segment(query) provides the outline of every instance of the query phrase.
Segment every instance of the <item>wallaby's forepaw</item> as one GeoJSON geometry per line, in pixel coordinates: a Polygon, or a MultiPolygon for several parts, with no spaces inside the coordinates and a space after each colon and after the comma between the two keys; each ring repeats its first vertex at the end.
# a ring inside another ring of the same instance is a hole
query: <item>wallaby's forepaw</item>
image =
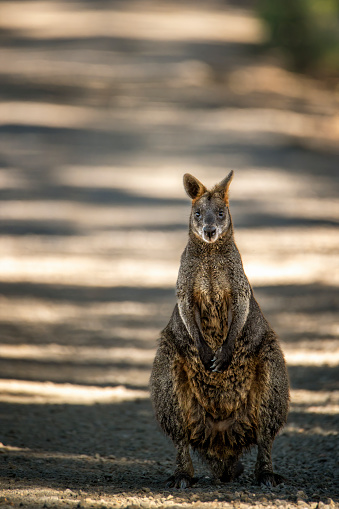
{"type": "Polygon", "coordinates": [[[232,352],[229,349],[222,346],[215,353],[214,357],[211,362],[212,362],[211,368],[212,372],[222,372],[226,370],[229,365],[231,361],[232,352]]]}
{"type": "Polygon", "coordinates": [[[211,370],[211,364],[213,360],[212,357],[213,357],[213,353],[212,351],[212,355],[204,355],[200,354],[200,359],[202,363],[207,371],[211,370]]]}
{"type": "Polygon", "coordinates": [[[261,483],[270,488],[277,486],[279,484],[286,482],[286,479],[282,476],[273,472],[263,471],[264,472],[260,472],[257,476],[257,482],[260,486],[261,483]]]}
{"type": "Polygon", "coordinates": [[[201,342],[198,349],[201,361],[206,369],[209,370],[211,365],[214,354],[212,350],[205,342],[201,342]]]}
{"type": "Polygon", "coordinates": [[[185,473],[178,473],[169,477],[168,481],[167,479],[166,487],[170,488],[185,489],[191,487],[193,483],[193,478],[187,474],[185,473]]]}

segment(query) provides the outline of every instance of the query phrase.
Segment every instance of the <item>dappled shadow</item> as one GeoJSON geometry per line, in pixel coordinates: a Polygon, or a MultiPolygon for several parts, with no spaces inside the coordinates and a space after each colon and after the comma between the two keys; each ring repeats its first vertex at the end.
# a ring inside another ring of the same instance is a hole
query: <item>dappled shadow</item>
{"type": "Polygon", "coordinates": [[[142,389],[147,390],[150,371],[151,363],[142,363],[132,359],[131,363],[126,355],[126,360],[118,362],[111,360],[108,352],[106,362],[93,360],[92,362],[88,361],[56,361],[17,359],[19,360],[7,359],[4,355],[0,360],[1,378],[34,381],[49,381],[55,383],[73,383],[86,385],[107,386],[108,382],[113,387],[121,385],[121,378],[125,381],[124,386],[130,389],[142,389]]]}
{"type": "MultiPolygon", "coordinates": [[[[236,228],[253,228],[259,225],[263,228],[273,228],[275,229],[283,227],[314,227],[339,226],[339,219],[324,219],[315,217],[311,218],[299,217],[295,215],[292,217],[287,217],[281,214],[267,213],[251,211],[251,205],[245,207],[241,204],[239,204],[239,213],[236,214],[234,224],[236,228]]],[[[237,209],[236,203],[234,208],[237,209]]]]}
{"type": "Polygon", "coordinates": [[[338,310],[339,300],[338,288],[334,286],[316,283],[309,284],[299,284],[274,285],[254,287],[255,293],[259,302],[262,298],[265,302],[270,301],[270,312],[285,311],[297,314],[301,312],[306,313],[311,315],[325,312],[334,313],[338,310]]]}
{"type": "Polygon", "coordinates": [[[0,191],[0,200],[4,201],[15,200],[27,200],[32,201],[42,199],[51,200],[79,202],[105,206],[112,205],[129,207],[130,205],[141,207],[164,206],[178,206],[187,205],[187,200],[183,199],[165,198],[155,197],[142,195],[117,188],[105,188],[95,187],[97,188],[59,185],[47,181],[39,187],[38,185],[31,189],[8,189],[0,191]]]}
{"type": "Polygon", "coordinates": [[[46,299],[49,301],[60,301],[82,303],[131,301],[150,302],[156,302],[165,301],[169,298],[174,304],[175,298],[175,292],[174,288],[153,287],[137,287],[129,286],[123,287],[117,286],[107,287],[99,286],[65,285],[22,282],[3,282],[1,285],[1,290],[3,294],[13,297],[17,296],[24,297],[34,297],[46,299]]]}
{"type": "Polygon", "coordinates": [[[69,148],[65,154],[60,154],[65,161],[69,160],[70,154],[77,155],[76,160],[84,163],[89,153],[93,154],[97,151],[107,154],[124,154],[132,150],[139,150],[147,148],[149,144],[146,133],[134,131],[123,132],[121,129],[114,131],[113,126],[109,132],[84,127],[79,129],[63,127],[61,126],[57,128],[44,125],[28,125],[16,124],[6,125],[2,124],[0,127],[0,134],[12,137],[14,143],[17,138],[19,144],[26,137],[33,136],[38,137],[40,143],[43,142],[47,150],[53,147],[59,148],[63,146],[69,148]],[[80,153],[76,154],[76,150],[80,150],[80,153]]]}
{"type": "Polygon", "coordinates": [[[29,220],[22,219],[18,220],[5,220],[0,223],[0,235],[27,236],[27,235],[68,236],[79,234],[80,230],[73,225],[68,221],[61,221],[49,219],[50,220],[29,220]]]}
{"type": "Polygon", "coordinates": [[[318,391],[335,391],[339,390],[339,382],[338,367],[336,366],[331,367],[326,365],[320,366],[288,366],[288,368],[292,389],[304,389],[318,391]]]}

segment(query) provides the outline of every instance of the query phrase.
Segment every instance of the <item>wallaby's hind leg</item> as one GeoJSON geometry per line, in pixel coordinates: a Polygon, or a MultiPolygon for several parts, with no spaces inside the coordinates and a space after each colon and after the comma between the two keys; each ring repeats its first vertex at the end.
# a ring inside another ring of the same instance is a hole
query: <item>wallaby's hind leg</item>
{"type": "Polygon", "coordinates": [[[255,474],[256,480],[258,484],[263,484],[269,487],[274,487],[281,483],[285,482],[285,478],[280,475],[273,472],[273,468],[271,456],[271,452],[274,438],[268,437],[262,437],[258,444],[258,450],[257,461],[255,467],[255,474]]]}
{"type": "Polygon", "coordinates": [[[194,471],[192,461],[190,456],[188,442],[183,440],[176,444],[175,444],[178,452],[176,461],[177,467],[173,475],[168,479],[167,483],[167,487],[183,489],[190,487],[193,483],[193,477],[194,471]]]}
{"type": "Polygon", "coordinates": [[[269,350],[266,345],[266,357],[265,362],[267,373],[270,379],[270,389],[263,399],[261,404],[258,422],[260,427],[257,430],[257,439],[258,451],[255,469],[255,476],[258,484],[263,484],[269,487],[275,486],[286,481],[281,475],[274,473],[272,463],[271,453],[274,439],[279,431],[286,422],[289,402],[289,390],[287,372],[283,357],[278,347],[275,352],[269,350]]]}
{"type": "Polygon", "coordinates": [[[154,361],[150,384],[152,400],[155,414],[160,425],[163,430],[171,439],[177,451],[176,468],[174,473],[167,481],[167,487],[183,489],[190,487],[193,483],[193,477],[194,471],[192,462],[189,451],[189,442],[185,423],[174,387],[172,372],[173,360],[173,353],[168,345],[164,344],[158,350],[157,354],[154,361]]]}

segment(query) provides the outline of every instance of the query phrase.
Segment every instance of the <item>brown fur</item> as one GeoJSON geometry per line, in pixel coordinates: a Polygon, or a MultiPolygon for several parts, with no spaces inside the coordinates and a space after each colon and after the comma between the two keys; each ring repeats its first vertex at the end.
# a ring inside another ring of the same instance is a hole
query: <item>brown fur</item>
{"type": "Polygon", "coordinates": [[[210,373],[202,366],[193,366],[178,359],[173,366],[173,372],[174,386],[178,401],[190,439],[190,443],[206,446],[207,440],[210,454],[219,457],[227,457],[229,452],[226,445],[236,448],[250,447],[255,440],[255,430],[258,417],[258,404],[262,388],[256,378],[255,370],[245,367],[243,371],[243,377],[241,386],[238,379],[239,392],[233,394],[234,376],[230,365],[228,383],[225,383],[225,377],[223,373],[210,373]]]}
{"type": "Polygon", "coordinates": [[[273,486],[283,479],[272,471],[271,448],[275,436],[286,420],[289,396],[286,368],[277,337],[263,316],[243,269],[240,255],[234,242],[232,222],[228,207],[228,191],[232,174],[210,191],[191,175],[185,175],[185,188],[192,200],[189,241],[182,256],[177,285],[177,304],[168,325],[164,330],[154,363],[151,378],[151,395],[156,416],[165,433],[171,437],[177,449],[177,468],[169,482],[170,486],[186,487],[192,484],[193,467],[189,453],[189,445],[197,450],[207,462],[215,475],[223,480],[231,480],[242,471],[238,459],[242,452],[258,444],[258,456],[255,473],[257,481],[273,486]]]}

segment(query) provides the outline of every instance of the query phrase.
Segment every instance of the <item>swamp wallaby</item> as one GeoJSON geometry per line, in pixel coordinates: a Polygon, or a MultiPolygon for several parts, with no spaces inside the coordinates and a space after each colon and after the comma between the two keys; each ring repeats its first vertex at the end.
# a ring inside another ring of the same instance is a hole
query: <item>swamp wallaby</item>
{"type": "Polygon", "coordinates": [[[150,383],[152,400],[156,417],[162,429],[172,440],[177,450],[177,468],[168,481],[169,487],[186,488],[192,485],[194,471],[188,447],[198,452],[211,468],[213,474],[223,481],[230,481],[242,473],[243,467],[239,460],[242,453],[254,445],[259,446],[255,471],[256,481],[273,487],[284,479],[273,471],[271,456],[272,444],[277,433],[286,421],[289,402],[289,386],[284,358],[275,333],[263,316],[243,269],[242,261],[234,240],[232,220],[229,209],[228,193],[233,171],[209,192],[194,176],[184,174],[184,187],[192,202],[188,243],[182,255],[177,284],[177,302],[170,320],[163,332],[153,366],[150,383]]]}

